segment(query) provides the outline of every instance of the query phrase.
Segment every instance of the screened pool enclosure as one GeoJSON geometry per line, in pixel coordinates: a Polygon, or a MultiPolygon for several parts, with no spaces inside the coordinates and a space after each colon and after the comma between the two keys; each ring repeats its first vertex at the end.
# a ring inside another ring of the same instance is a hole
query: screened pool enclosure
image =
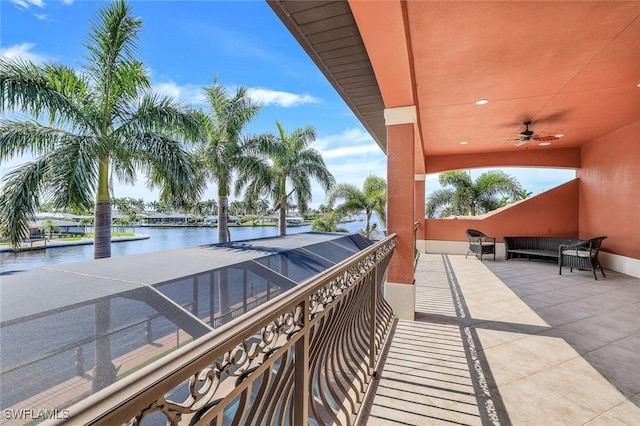
{"type": "Polygon", "coordinates": [[[66,264],[3,275],[0,283],[1,391],[1,409],[40,407],[44,409],[62,409],[103,388],[294,287],[305,280],[346,259],[373,243],[357,234],[303,233],[280,238],[270,238],[66,264]]]}

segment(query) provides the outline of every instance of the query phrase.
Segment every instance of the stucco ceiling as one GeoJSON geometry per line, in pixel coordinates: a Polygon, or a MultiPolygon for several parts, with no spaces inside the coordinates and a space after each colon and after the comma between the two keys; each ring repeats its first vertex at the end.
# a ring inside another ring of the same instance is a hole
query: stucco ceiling
{"type": "Polygon", "coordinates": [[[415,104],[418,114],[417,123],[425,156],[465,154],[578,147],[640,119],[640,1],[619,2],[607,1],[566,2],[408,1],[393,0],[372,2],[353,0],[349,2],[267,1],[383,148],[386,144],[383,109],[415,104]],[[535,140],[516,147],[514,134],[524,131],[524,121],[532,121],[531,129],[538,135],[565,135],[544,148],[535,140]],[[474,104],[481,99],[489,100],[484,106],[474,104]]]}

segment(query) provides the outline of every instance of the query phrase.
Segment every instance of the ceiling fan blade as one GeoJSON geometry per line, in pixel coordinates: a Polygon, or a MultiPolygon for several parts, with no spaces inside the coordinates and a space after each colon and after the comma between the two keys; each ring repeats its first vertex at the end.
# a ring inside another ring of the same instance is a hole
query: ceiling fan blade
{"type": "Polygon", "coordinates": [[[545,136],[541,135],[537,135],[532,138],[538,141],[550,141],[559,140],[559,138],[555,136],[551,135],[547,135],[545,136]]]}

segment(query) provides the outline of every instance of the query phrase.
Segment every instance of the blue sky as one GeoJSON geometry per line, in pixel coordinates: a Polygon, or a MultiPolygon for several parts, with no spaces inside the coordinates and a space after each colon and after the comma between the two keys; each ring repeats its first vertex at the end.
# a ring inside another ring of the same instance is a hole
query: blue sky
{"type": "MultiPolygon", "coordinates": [[[[239,86],[247,86],[253,98],[263,103],[263,110],[247,129],[247,133],[276,132],[275,119],[289,131],[312,124],[316,128],[318,136],[313,146],[322,152],[326,163],[338,183],[352,183],[359,187],[369,174],[386,177],[386,157],[322,74],[264,1],[184,1],[130,0],[135,15],[142,18],[143,25],[139,41],[140,59],[148,66],[154,90],[159,93],[173,96],[194,106],[206,109],[200,94],[202,86],[211,86],[215,75],[232,92],[239,86]]],[[[41,0],[0,0],[0,56],[25,58],[39,63],[52,61],[80,68],[83,62],[84,46],[90,27],[104,1],[76,0],[51,1],[41,0]]],[[[520,169],[504,169],[520,180],[524,187],[535,194],[573,178],[574,172],[565,170],[547,171],[520,169]]],[[[114,185],[115,197],[143,198],[147,201],[156,200],[157,194],[146,189],[144,176],[139,176],[136,185],[114,185]]],[[[325,193],[315,184],[311,208],[325,202],[325,193]]],[[[0,164],[0,176],[29,158],[11,160],[0,164]]],[[[427,177],[427,193],[439,188],[435,174],[427,177]]],[[[203,198],[215,198],[216,189],[212,184],[203,198]]],[[[473,171],[472,176],[476,176],[482,171],[473,171]]]]}

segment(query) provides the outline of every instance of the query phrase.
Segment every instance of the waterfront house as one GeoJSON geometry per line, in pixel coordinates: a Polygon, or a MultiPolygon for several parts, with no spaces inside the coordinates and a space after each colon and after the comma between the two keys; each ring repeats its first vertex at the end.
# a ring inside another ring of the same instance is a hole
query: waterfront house
{"type": "Polygon", "coordinates": [[[196,216],[192,214],[177,213],[173,214],[159,213],[155,213],[140,217],[144,224],[151,225],[184,225],[188,224],[190,220],[196,219],[196,216]]]}

